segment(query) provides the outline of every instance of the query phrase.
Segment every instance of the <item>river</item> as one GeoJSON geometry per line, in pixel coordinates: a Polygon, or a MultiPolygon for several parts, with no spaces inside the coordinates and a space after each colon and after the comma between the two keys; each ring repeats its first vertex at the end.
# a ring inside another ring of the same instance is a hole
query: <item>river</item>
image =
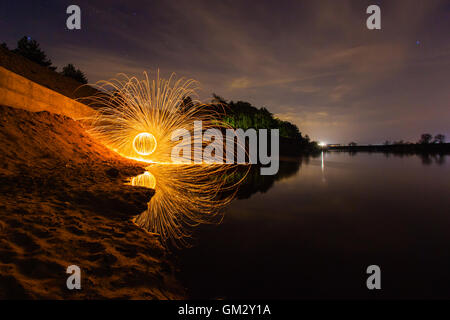
{"type": "Polygon", "coordinates": [[[176,251],[175,256],[180,269],[178,277],[187,288],[190,297],[196,299],[272,298],[277,299],[412,298],[450,298],[450,166],[448,156],[403,156],[379,153],[362,153],[326,152],[316,158],[304,158],[281,163],[278,176],[273,177],[249,175],[249,182],[243,184],[235,199],[227,208],[222,224],[199,226],[194,234],[195,240],[192,247],[176,251]],[[366,281],[369,276],[366,272],[368,265],[378,265],[381,271],[381,290],[367,290],[366,281]]]}

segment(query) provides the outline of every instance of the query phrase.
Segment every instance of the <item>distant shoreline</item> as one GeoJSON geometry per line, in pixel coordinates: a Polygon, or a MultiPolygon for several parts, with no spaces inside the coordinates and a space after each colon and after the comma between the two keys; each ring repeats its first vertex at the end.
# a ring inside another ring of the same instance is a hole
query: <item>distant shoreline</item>
{"type": "Polygon", "coordinates": [[[387,145],[368,145],[346,146],[331,146],[323,148],[323,150],[335,151],[350,152],[384,152],[393,153],[416,154],[425,153],[450,154],[450,143],[443,143],[435,144],[432,143],[428,144],[409,144],[387,145]]]}

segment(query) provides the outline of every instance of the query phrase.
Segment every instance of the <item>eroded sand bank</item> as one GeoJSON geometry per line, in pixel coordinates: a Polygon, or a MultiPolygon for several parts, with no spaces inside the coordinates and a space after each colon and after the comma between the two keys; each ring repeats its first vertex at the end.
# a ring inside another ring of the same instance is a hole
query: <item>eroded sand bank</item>
{"type": "Polygon", "coordinates": [[[53,299],[116,298],[171,299],[182,298],[185,294],[183,288],[174,280],[174,271],[167,259],[165,250],[156,239],[132,223],[131,217],[143,211],[152,194],[152,190],[123,185],[128,177],[144,172],[139,164],[122,158],[95,141],[88,135],[81,124],[69,118],[46,112],[33,113],[0,105],[0,298],[46,298],[53,299]],[[70,291],[66,286],[66,267],[73,264],[78,265],[82,272],[82,289],[70,291]]]}

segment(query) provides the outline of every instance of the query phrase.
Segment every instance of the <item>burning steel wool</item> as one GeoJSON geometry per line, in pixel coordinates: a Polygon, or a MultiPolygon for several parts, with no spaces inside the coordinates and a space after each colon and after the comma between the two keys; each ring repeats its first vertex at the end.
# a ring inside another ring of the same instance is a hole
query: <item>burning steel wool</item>
{"type": "MultiPolygon", "coordinates": [[[[193,226],[203,223],[220,222],[223,210],[233,199],[239,183],[245,178],[246,173],[237,179],[230,179],[238,166],[234,164],[226,164],[225,155],[219,155],[221,164],[212,164],[207,161],[190,165],[174,161],[171,155],[174,148],[189,150],[189,155],[203,154],[206,142],[196,138],[182,141],[172,141],[171,137],[173,133],[182,130],[190,134],[196,130],[194,123],[202,122],[202,130],[214,129],[222,130],[228,127],[216,119],[219,112],[207,105],[191,99],[196,96],[197,82],[183,79],[175,80],[174,74],[167,80],[160,78],[158,72],[155,79],[151,81],[145,72],[144,79],[122,75],[122,80],[103,81],[98,83],[100,94],[90,98],[91,103],[101,107],[97,109],[98,114],[92,119],[92,128],[89,132],[107,146],[125,157],[152,164],[145,173],[131,179],[130,184],[155,189],[155,194],[148,204],[148,209],[135,219],[135,223],[150,232],[157,233],[164,244],[171,243],[177,246],[186,246],[193,226]]],[[[217,146],[225,143],[225,141],[212,141],[217,146]]],[[[238,140],[236,151],[240,148],[244,149],[238,140]]]]}
{"type": "Polygon", "coordinates": [[[96,106],[97,114],[91,119],[92,127],[90,133],[101,141],[107,146],[125,157],[149,163],[174,163],[171,154],[175,146],[180,149],[192,149],[194,154],[202,152],[207,142],[194,139],[192,141],[172,141],[173,133],[181,130],[185,132],[194,133],[194,121],[201,121],[203,130],[210,128],[226,128],[225,124],[218,121],[217,113],[224,110],[214,110],[196,100],[198,84],[195,80],[183,78],[176,80],[174,74],[167,80],[159,77],[159,71],[154,80],[150,80],[146,72],[143,79],[121,75],[116,79],[109,81],[101,81],[97,83],[99,94],[89,98],[89,104],[96,106]]]}

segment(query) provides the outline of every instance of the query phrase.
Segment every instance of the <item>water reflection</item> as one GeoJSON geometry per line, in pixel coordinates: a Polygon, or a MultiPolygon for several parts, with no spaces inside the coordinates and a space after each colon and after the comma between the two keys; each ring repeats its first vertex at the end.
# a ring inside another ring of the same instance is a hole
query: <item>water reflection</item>
{"type": "Polygon", "coordinates": [[[240,184],[247,176],[249,166],[219,165],[171,165],[155,164],[146,168],[147,172],[131,179],[131,184],[155,189],[155,193],[148,204],[148,209],[135,218],[134,222],[147,231],[158,234],[163,244],[171,244],[177,247],[189,246],[193,227],[207,223],[219,223],[223,216],[223,210],[234,198],[240,184]]]}
{"type": "Polygon", "coordinates": [[[240,185],[236,195],[237,199],[248,199],[253,195],[257,193],[265,193],[274,186],[275,182],[280,181],[289,177],[296,175],[304,162],[308,163],[310,158],[308,157],[299,157],[301,158],[293,159],[290,161],[281,161],[280,164],[278,173],[275,175],[260,176],[259,166],[250,166],[247,173],[245,178],[240,185]]]}
{"type": "Polygon", "coordinates": [[[380,298],[450,298],[450,282],[448,253],[450,249],[450,222],[448,211],[450,200],[448,196],[450,168],[448,158],[445,165],[441,165],[430,155],[431,165],[424,164],[422,158],[416,155],[400,157],[391,153],[388,159],[381,153],[359,153],[352,155],[341,152],[325,152],[323,158],[309,159],[280,163],[280,175],[273,177],[258,177],[258,171],[249,173],[237,194],[242,200],[234,200],[227,208],[225,218],[220,226],[204,226],[196,229],[197,245],[187,250],[181,250],[174,255],[179,263],[179,278],[189,290],[189,297],[196,299],[287,299],[306,298],[313,299],[374,298],[373,292],[366,289],[364,276],[368,265],[376,264],[386,271],[384,278],[385,287],[376,295],[380,298]]]}
{"type": "MultiPolygon", "coordinates": [[[[313,157],[300,157],[286,161],[281,161],[277,175],[261,176],[259,166],[193,165],[173,165],[155,164],[147,168],[147,172],[131,179],[130,185],[147,187],[157,190],[148,204],[148,209],[134,220],[137,224],[148,231],[159,235],[163,244],[172,244],[178,247],[189,246],[193,228],[201,224],[221,223],[224,210],[234,199],[248,199],[257,193],[265,193],[274,186],[276,182],[298,174],[303,164],[309,164],[311,159],[321,157],[313,163],[320,166],[322,182],[326,183],[325,170],[327,166],[338,167],[343,165],[335,162],[328,163],[326,159],[331,156],[333,152],[324,152],[313,157]]],[[[419,155],[423,165],[429,165],[434,163],[442,166],[445,162],[445,156],[436,154],[432,155],[419,155]]],[[[413,155],[393,153],[384,153],[384,157],[408,157],[413,155]]],[[[357,153],[351,151],[350,156],[354,157],[357,153]]]]}
{"type": "Polygon", "coordinates": [[[147,171],[147,172],[132,178],[130,182],[131,185],[134,186],[146,187],[147,188],[154,189],[156,186],[156,179],[153,174],[147,171]]]}
{"type": "Polygon", "coordinates": [[[400,158],[404,158],[419,157],[424,165],[432,165],[430,164],[445,165],[446,157],[450,155],[448,151],[436,152],[407,152],[401,151],[403,152],[397,151],[398,152],[390,151],[382,151],[384,152],[376,151],[336,151],[330,151],[333,153],[346,153],[352,157],[358,154],[375,154],[379,153],[383,154],[386,158],[395,157],[400,158]]]}
{"type": "Polygon", "coordinates": [[[422,161],[422,164],[427,165],[435,164],[440,165],[444,165],[445,163],[445,159],[446,159],[445,155],[441,154],[421,154],[420,157],[422,161]]]}
{"type": "Polygon", "coordinates": [[[257,192],[264,193],[274,186],[274,183],[296,174],[304,161],[308,162],[310,158],[299,158],[294,160],[282,162],[279,172],[275,175],[269,176],[260,176],[260,166],[210,165],[173,165],[155,164],[146,168],[146,172],[131,179],[130,184],[134,186],[140,186],[155,189],[155,193],[148,204],[148,209],[135,218],[134,222],[149,232],[158,234],[163,244],[171,244],[177,247],[189,246],[193,228],[201,224],[221,223],[224,210],[234,199],[247,199],[257,192]]]}

